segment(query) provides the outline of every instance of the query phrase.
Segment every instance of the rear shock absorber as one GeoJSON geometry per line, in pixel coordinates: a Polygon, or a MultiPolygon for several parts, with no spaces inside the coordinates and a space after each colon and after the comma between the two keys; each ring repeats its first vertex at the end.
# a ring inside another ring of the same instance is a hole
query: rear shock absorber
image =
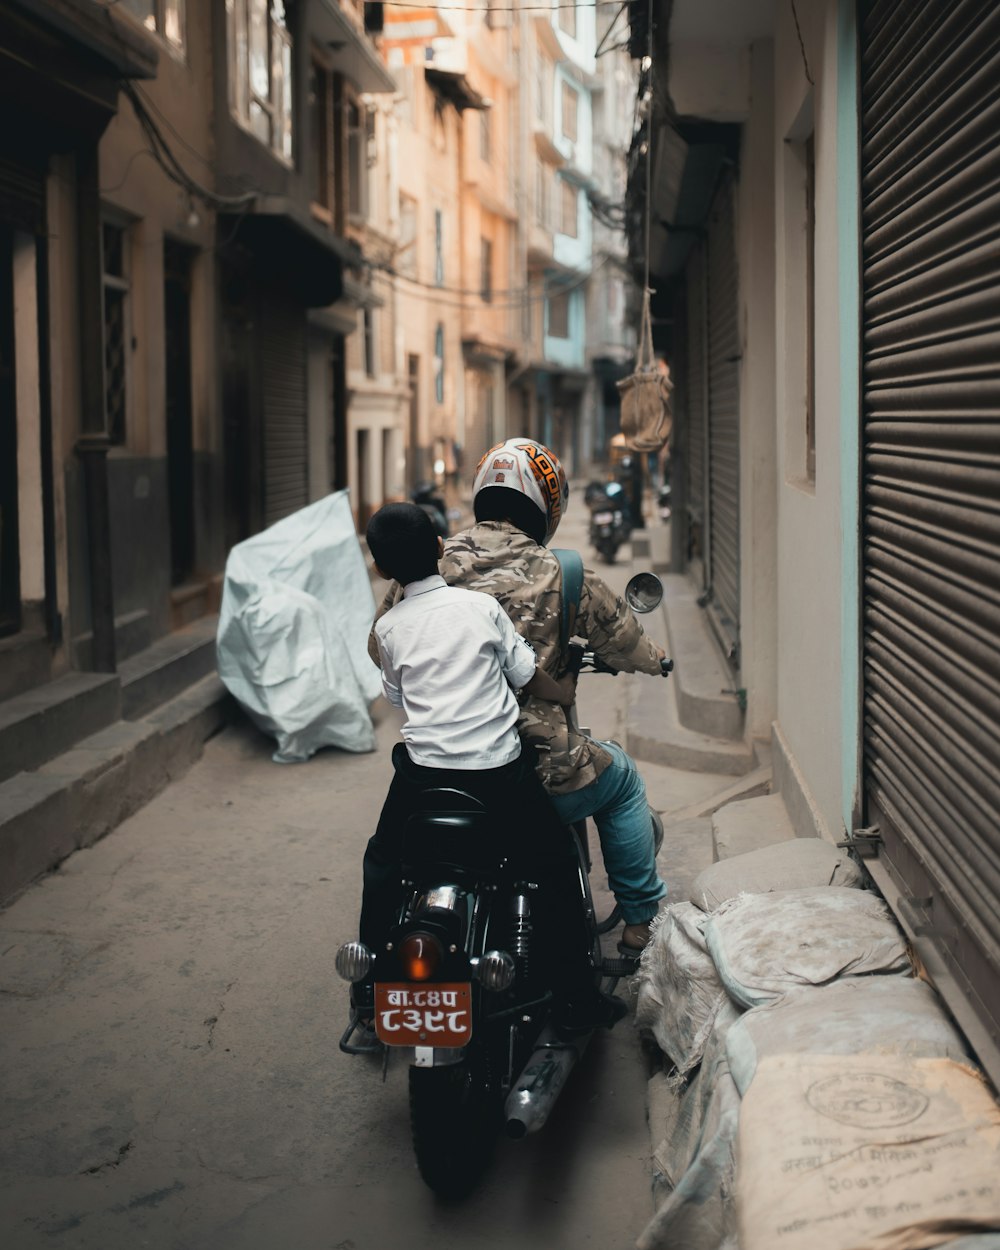
{"type": "Polygon", "coordinates": [[[532,927],[530,903],[526,885],[519,884],[512,900],[512,952],[514,956],[519,976],[523,977],[527,975],[530,951],[532,927]]]}

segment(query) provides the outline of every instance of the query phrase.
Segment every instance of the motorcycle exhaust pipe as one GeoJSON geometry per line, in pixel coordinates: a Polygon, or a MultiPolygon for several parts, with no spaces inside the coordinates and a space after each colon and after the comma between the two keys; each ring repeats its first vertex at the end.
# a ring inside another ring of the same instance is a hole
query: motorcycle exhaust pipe
{"type": "Polygon", "coordinates": [[[561,1040],[550,1025],[542,1033],[530,1058],[505,1103],[506,1132],[511,1138],[518,1139],[540,1130],[547,1120],[572,1070],[583,1054],[590,1039],[589,1033],[568,1041],[561,1040]]]}

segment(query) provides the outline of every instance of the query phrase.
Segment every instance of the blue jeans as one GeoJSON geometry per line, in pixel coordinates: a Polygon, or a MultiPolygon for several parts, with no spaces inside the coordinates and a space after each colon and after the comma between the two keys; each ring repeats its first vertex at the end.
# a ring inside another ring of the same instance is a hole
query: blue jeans
{"type": "Polygon", "coordinates": [[[612,755],[612,763],[589,785],[568,794],[550,795],[551,800],[563,822],[569,824],[586,817],[593,817],[599,834],[609,884],[621,909],[626,924],[642,924],[656,915],[659,901],[667,894],[667,887],[658,874],[655,859],[654,836],[644,783],[632,758],[616,743],[602,742],[602,746],[612,755]]]}

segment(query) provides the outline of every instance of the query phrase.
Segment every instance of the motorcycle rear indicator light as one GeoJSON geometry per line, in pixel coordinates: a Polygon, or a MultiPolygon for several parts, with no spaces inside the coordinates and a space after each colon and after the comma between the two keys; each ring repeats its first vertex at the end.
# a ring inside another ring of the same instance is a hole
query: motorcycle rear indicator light
{"type": "Polygon", "coordinates": [[[364,979],[370,970],[372,962],[372,953],[362,942],[352,941],[344,944],[338,949],[335,960],[336,971],[340,977],[347,981],[358,982],[364,979]]]}
{"type": "Polygon", "coordinates": [[[485,953],[478,959],[477,976],[481,985],[488,990],[498,992],[508,989],[513,982],[515,975],[515,966],[512,957],[504,951],[494,950],[485,953]]]}
{"type": "Polygon", "coordinates": [[[404,974],[408,979],[416,981],[428,981],[435,973],[443,960],[443,949],[437,938],[425,933],[414,933],[403,939],[398,948],[398,958],[404,974]]]}

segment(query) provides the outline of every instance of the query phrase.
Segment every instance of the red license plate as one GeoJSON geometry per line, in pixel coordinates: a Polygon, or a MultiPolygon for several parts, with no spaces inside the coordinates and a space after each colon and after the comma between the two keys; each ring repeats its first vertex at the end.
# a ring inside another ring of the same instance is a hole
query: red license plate
{"type": "Polygon", "coordinates": [[[375,1020],[377,1037],[386,1045],[394,1046],[454,1048],[465,1046],[472,1036],[471,989],[470,983],[447,983],[424,985],[409,983],[375,983],[375,1020]]]}

